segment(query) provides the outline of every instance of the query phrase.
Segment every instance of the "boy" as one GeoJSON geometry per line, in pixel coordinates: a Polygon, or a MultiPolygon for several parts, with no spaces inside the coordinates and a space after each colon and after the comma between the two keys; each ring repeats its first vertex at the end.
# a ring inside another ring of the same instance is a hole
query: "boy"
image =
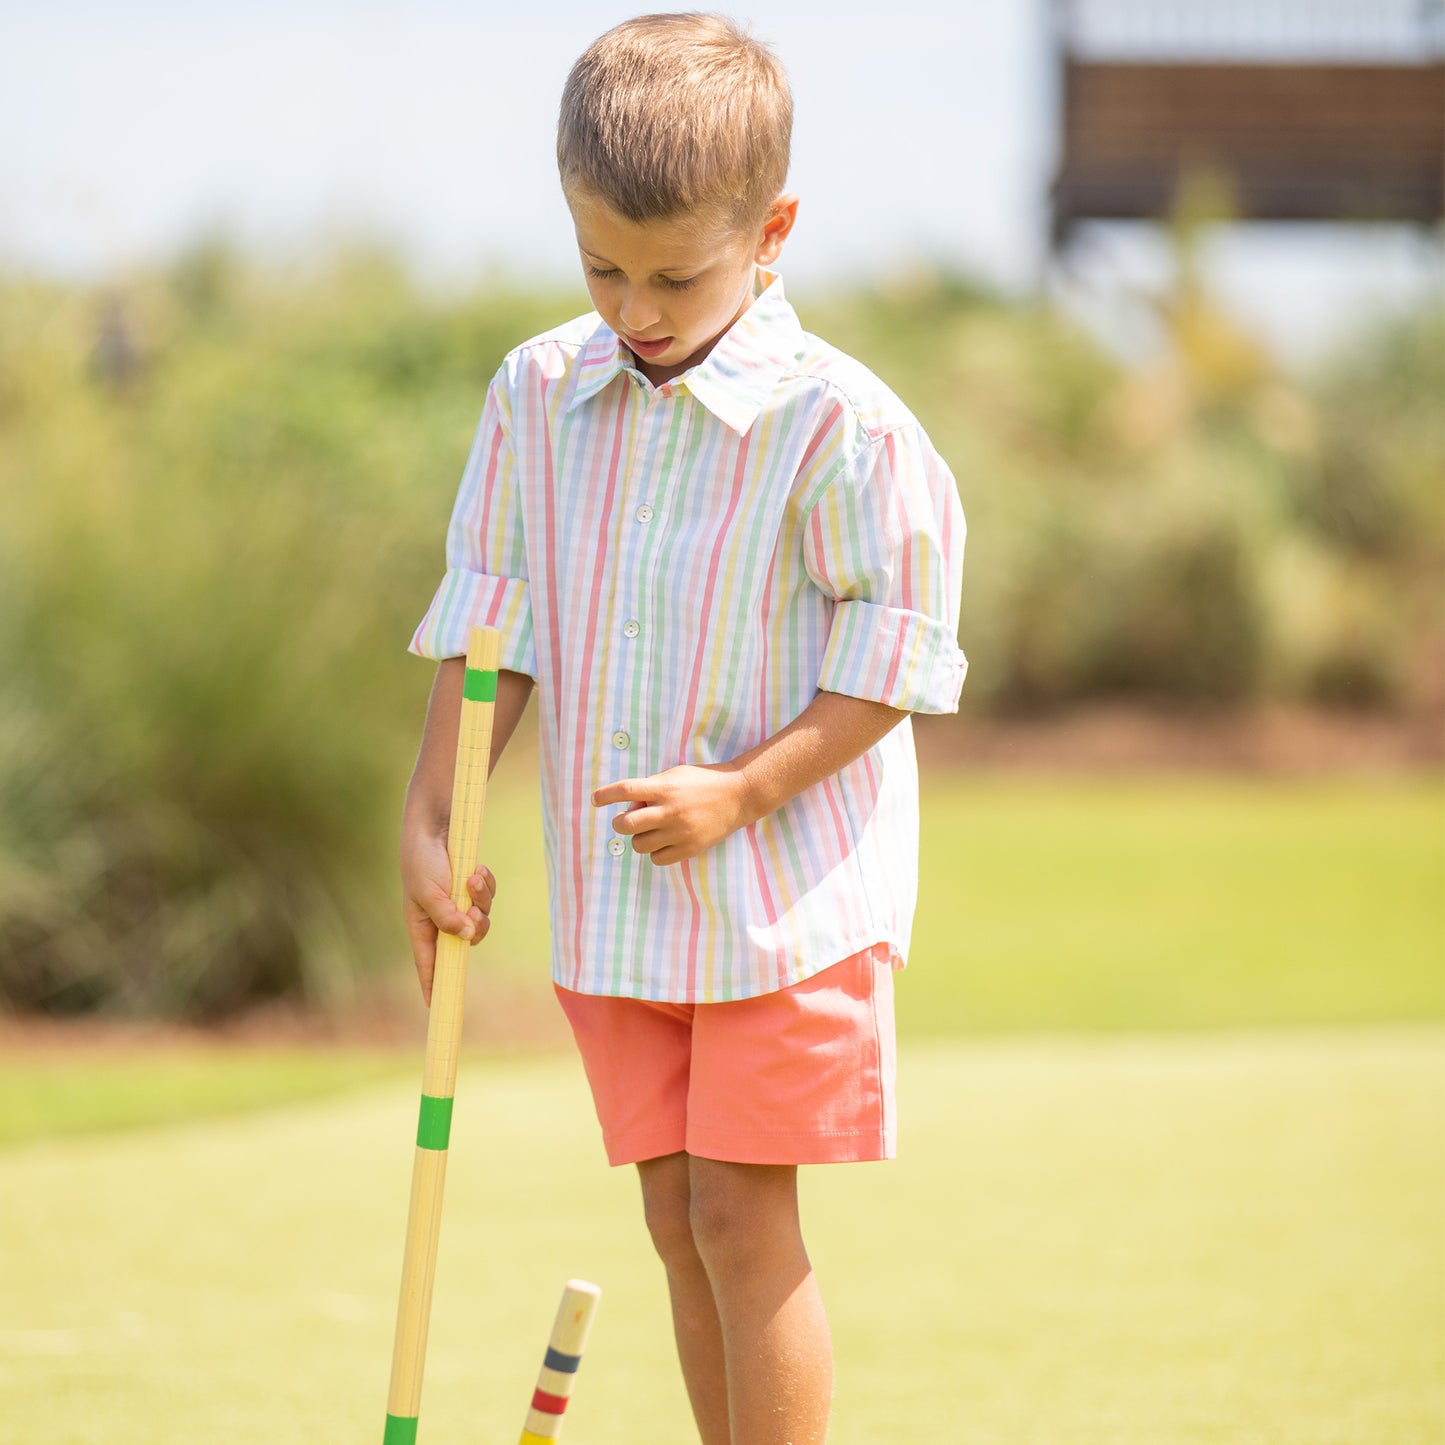
{"type": "Polygon", "coordinates": [[[767,49],[718,17],[661,14],[625,23],[598,39],[578,61],[565,86],[558,136],[559,168],[595,312],[517,347],[492,381],[448,532],[448,570],[411,649],[440,663],[404,817],[401,863],[416,967],[428,996],[438,928],[477,941],[486,931],[495,878],[479,868],[466,915],[451,906],[445,841],[466,631],[485,622],[504,634],[493,748],[499,754],[537,687],[555,987],[581,1052],[611,1163],[638,1166],[646,1221],[666,1270],[681,1366],[703,1445],[800,1445],[825,1439],[831,1386],[829,1329],[798,1227],[797,1165],[894,1155],[892,969],[903,963],[916,891],[917,783],[908,712],[955,710],[966,664],[955,642],[964,523],[952,479],[910,413],[864,368],[802,331],[771,270],[794,224],[799,200],[785,191],[792,105],[782,68],[767,49]]]}

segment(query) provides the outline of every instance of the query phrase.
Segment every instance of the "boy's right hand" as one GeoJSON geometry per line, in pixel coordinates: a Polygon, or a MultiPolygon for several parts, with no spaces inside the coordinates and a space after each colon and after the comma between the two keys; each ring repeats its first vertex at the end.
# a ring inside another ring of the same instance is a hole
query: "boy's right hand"
{"type": "Polygon", "coordinates": [[[490,929],[489,915],[496,887],[495,879],[489,868],[480,865],[468,881],[468,891],[473,906],[464,912],[451,900],[451,866],[443,836],[408,832],[403,837],[400,861],[404,894],[404,915],[415,965],[424,999],[430,1005],[439,933],[445,931],[476,945],[490,929]]]}

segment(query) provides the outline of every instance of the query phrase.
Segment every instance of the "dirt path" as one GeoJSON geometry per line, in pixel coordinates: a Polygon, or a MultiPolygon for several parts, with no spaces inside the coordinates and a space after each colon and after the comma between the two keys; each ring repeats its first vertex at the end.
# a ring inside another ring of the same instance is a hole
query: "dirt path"
{"type": "Polygon", "coordinates": [[[1362,713],[1348,714],[1279,707],[1206,715],[1120,705],[1099,705],[1037,718],[1003,720],[920,717],[913,723],[923,766],[1076,772],[1189,771],[1298,775],[1316,773],[1382,773],[1445,766],[1445,719],[1434,712],[1411,718],[1362,713]]]}

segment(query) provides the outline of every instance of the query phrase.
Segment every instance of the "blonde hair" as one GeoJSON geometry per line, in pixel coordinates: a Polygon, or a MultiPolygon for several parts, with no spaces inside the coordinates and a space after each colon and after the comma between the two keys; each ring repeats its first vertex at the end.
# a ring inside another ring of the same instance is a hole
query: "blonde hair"
{"type": "Polygon", "coordinates": [[[566,194],[591,194],[632,222],[667,219],[695,213],[744,229],[761,222],[785,183],[789,158],[793,103],[786,75],[772,51],[723,16],[690,13],[647,15],[622,23],[595,40],[573,66],[563,90],[557,138],[557,160],[566,194]]]}

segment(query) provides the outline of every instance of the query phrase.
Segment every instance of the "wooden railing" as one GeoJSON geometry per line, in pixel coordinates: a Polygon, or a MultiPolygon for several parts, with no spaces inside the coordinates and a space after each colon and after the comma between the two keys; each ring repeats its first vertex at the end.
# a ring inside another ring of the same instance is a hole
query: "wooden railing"
{"type": "Polygon", "coordinates": [[[1445,64],[1259,64],[1095,61],[1065,56],[1062,62],[1061,155],[1052,192],[1053,232],[1060,241],[1077,222],[1092,219],[1147,219],[1168,216],[1190,168],[1207,168],[1227,178],[1239,218],[1266,220],[1393,220],[1431,223],[1445,217],[1445,64]]]}

